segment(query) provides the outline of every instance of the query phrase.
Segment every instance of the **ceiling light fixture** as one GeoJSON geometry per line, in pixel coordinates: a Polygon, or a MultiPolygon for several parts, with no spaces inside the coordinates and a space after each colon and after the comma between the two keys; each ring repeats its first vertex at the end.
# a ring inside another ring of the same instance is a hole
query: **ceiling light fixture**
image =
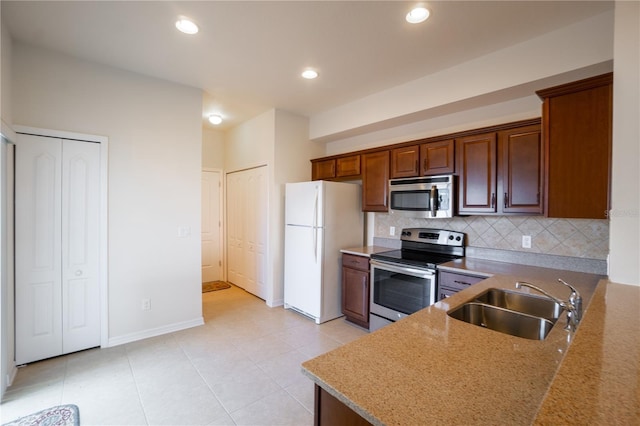
{"type": "Polygon", "coordinates": [[[208,119],[209,119],[209,122],[215,125],[218,125],[222,123],[222,121],[223,121],[221,116],[216,114],[211,114],[208,119]]]}
{"type": "Polygon", "coordinates": [[[198,26],[194,22],[188,18],[184,17],[181,17],[176,21],[175,25],[178,30],[186,34],[196,34],[199,30],[198,26]]]}
{"type": "Polygon", "coordinates": [[[406,21],[413,24],[420,23],[424,21],[428,18],[430,14],[429,10],[423,7],[416,7],[409,12],[406,16],[406,21]]]}
{"type": "Polygon", "coordinates": [[[318,77],[318,72],[312,69],[308,69],[304,71],[301,74],[303,78],[308,79],[314,79],[318,77]]]}

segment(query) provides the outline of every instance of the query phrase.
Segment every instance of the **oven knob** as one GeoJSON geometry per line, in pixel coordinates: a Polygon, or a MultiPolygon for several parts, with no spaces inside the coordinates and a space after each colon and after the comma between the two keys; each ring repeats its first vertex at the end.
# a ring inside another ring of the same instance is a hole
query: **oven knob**
{"type": "Polygon", "coordinates": [[[456,241],[461,241],[461,237],[459,236],[457,236],[456,239],[456,241]]]}
{"type": "Polygon", "coordinates": [[[453,234],[452,236],[451,234],[449,237],[449,240],[453,240],[454,238],[453,234]]]}

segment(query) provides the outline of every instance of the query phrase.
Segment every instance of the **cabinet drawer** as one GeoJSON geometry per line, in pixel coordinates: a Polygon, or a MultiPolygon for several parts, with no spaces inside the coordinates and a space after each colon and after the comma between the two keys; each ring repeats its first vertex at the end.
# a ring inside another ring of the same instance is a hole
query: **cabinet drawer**
{"type": "Polygon", "coordinates": [[[342,265],[345,267],[356,269],[364,271],[369,271],[369,258],[364,256],[360,256],[343,253],[342,258],[342,265]]]}
{"type": "Polygon", "coordinates": [[[439,271],[438,285],[442,288],[443,287],[451,289],[463,290],[476,283],[485,279],[487,277],[482,277],[464,274],[461,274],[444,271],[439,271]]]}

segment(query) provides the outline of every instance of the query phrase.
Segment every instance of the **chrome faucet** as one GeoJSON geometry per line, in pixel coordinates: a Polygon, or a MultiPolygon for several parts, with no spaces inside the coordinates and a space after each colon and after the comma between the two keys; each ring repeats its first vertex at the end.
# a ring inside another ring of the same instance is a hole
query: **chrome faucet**
{"type": "Polygon", "coordinates": [[[525,282],[516,282],[515,289],[519,289],[522,287],[527,287],[537,291],[549,298],[559,305],[565,310],[567,311],[567,324],[565,329],[575,331],[582,317],[582,298],[578,291],[571,285],[560,279],[557,280],[571,289],[571,294],[569,297],[568,301],[564,301],[552,295],[546,291],[532,284],[525,282]]]}

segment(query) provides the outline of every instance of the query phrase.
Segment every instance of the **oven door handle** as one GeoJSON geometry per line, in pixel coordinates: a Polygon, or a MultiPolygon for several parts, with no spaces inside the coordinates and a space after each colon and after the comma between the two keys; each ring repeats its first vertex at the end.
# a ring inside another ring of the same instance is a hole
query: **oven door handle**
{"type": "Polygon", "coordinates": [[[387,263],[377,261],[372,259],[370,262],[371,267],[392,272],[419,277],[422,278],[426,278],[435,275],[434,271],[413,268],[404,266],[399,266],[387,263]]]}

